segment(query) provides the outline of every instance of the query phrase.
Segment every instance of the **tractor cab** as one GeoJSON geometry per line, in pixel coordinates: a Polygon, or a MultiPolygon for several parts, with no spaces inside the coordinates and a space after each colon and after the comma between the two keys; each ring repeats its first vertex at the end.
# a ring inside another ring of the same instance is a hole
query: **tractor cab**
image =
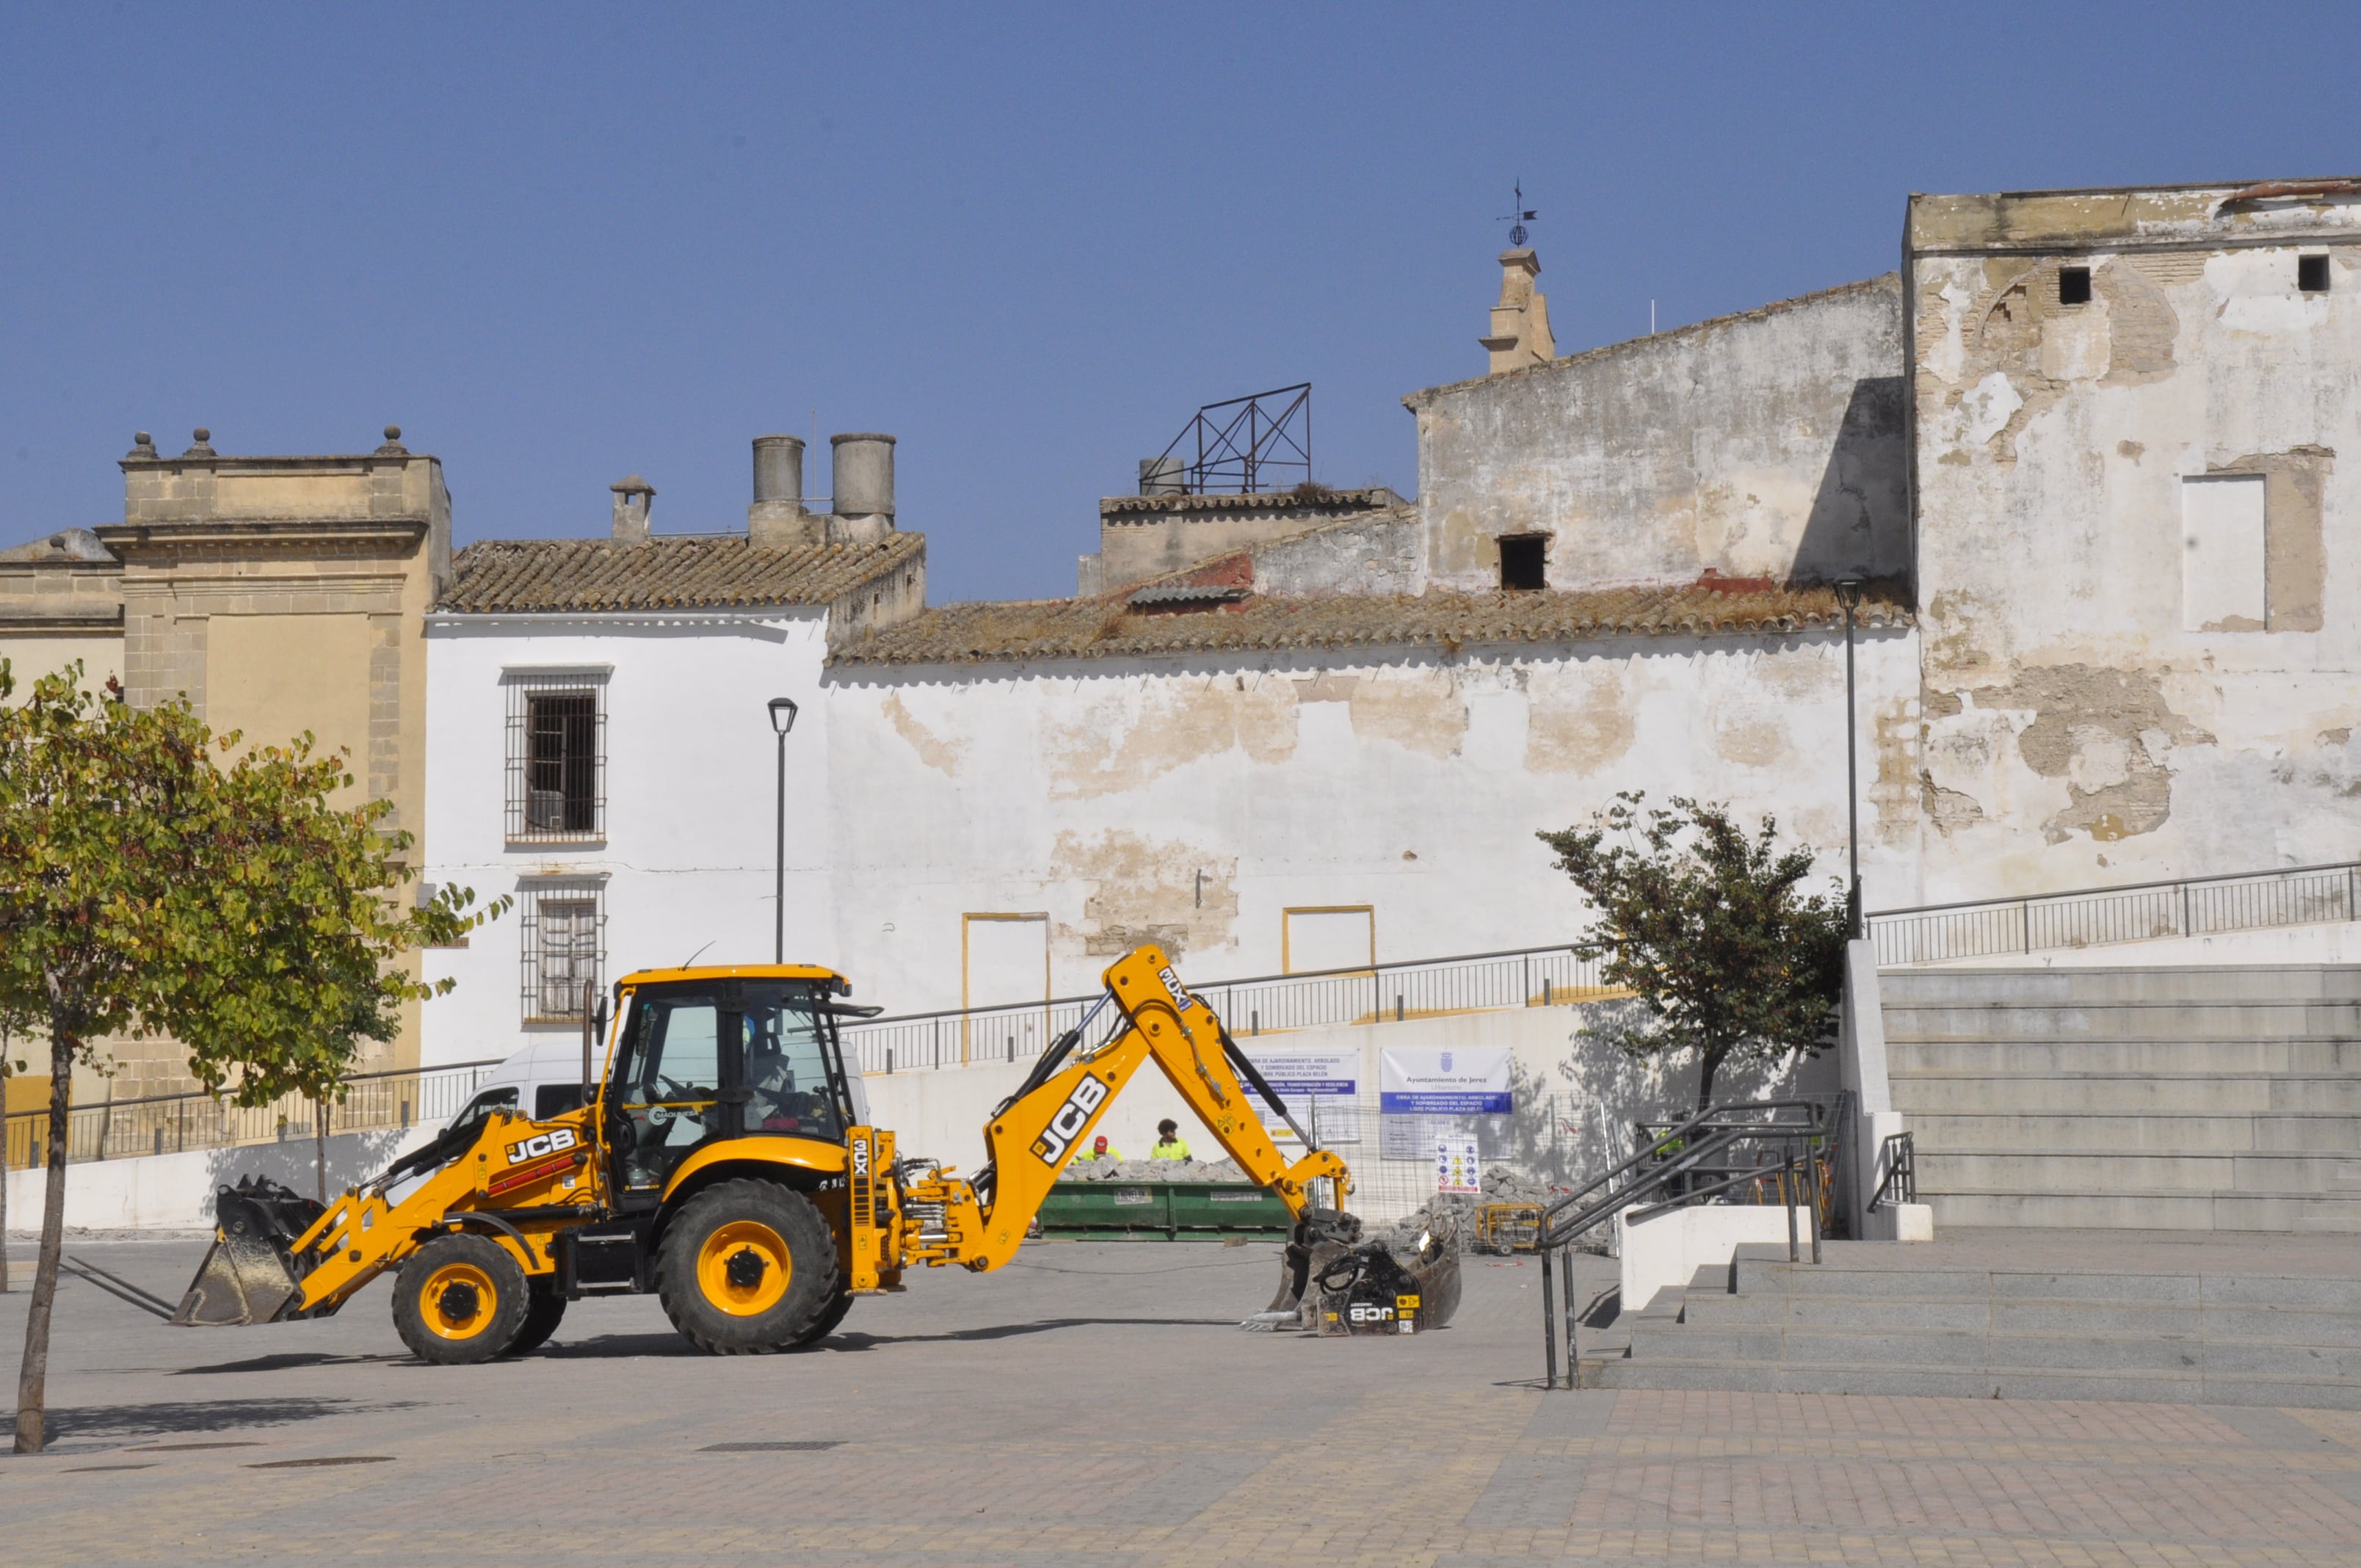
{"type": "Polygon", "coordinates": [[[839,1015],[862,1013],[839,1001],[851,988],[833,971],[807,966],[736,966],[635,973],[617,985],[622,1013],[600,1102],[617,1208],[628,1213],[656,1208],[679,1166],[710,1144],[741,1138],[803,1139],[840,1147],[866,1112],[858,1075],[844,1069],[838,1030],[839,1015]]]}

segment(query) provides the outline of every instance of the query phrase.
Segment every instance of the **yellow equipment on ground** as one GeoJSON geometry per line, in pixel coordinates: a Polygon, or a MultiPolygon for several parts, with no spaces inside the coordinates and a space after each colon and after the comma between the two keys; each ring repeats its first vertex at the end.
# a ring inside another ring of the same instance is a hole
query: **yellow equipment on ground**
{"type": "Polygon", "coordinates": [[[379,1275],[395,1270],[393,1318],[405,1344],[427,1362],[467,1364],[535,1349],[554,1332],[572,1299],[653,1290],[686,1339],[719,1354],[781,1351],[826,1336],[859,1295],[897,1290],[912,1265],[991,1271],[1014,1255],[1051,1185],[1136,1072],[1153,1060],[1243,1170],[1283,1199],[1296,1221],[1280,1291],[1258,1324],[1288,1321],[1322,1332],[1406,1332],[1446,1320],[1457,1298],[1456,1248],[1437,1244],[1397,1263],[1340,1208],[1351,1178],[1335,1154],[1313,1148],[1291,1162],[1275,1146],[1247,1098],[1247,1086],[1287,1113],[1208,1004],[1187,991],[1159,948],[1146,945],[1108,968],[1101,1003],[1050,1047],[985,1126],[986,1164],[972,1178],[897,1151],[893,1132],[866,1124],[857,1069],[844,1064],[837,1020],[873,1013],[842,1003],[851,987],[832,970],[803,966],[703,967],[635,972],[619,982],[604,1072],[580,1109],[538,1121],[499,1108],[460,1124],[324,1207],[258,1179],[220,1190],[216,1241],[172,1321],[202,1326],[328,1316],[379,1275]],[[1110,1007],[1115,1017],[1097,1045],[1084,1040],[1110,1007]]]}

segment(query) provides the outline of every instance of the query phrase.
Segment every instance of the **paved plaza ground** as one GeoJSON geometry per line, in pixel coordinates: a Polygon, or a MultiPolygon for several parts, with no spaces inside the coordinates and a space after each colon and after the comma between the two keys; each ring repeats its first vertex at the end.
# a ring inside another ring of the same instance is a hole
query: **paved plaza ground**
{"type": "MultiPolygon", "coordinates": [[[[1237,1332],[1234,1321],[1264,1304],[1277,1271],[1272,1245],[1039,1244],[998,1275],[925,1274],[904,1297],[862,1300],[825,1349],[786,1357],[716,1360],[688,1352],[650,1299],[577,1304],[548,1351],[515,1363],[444,1370],[410,1361],[391,1330],[383,1283],[331,1321],[210,1332],[171,1329],[77,1282],[61,1288],[49,1387],[58,1435],[49,1455],[0,1459],[0,1554],[8,1562],[707,1563],[1475,1563],[1538,1561],[1927,1564],[2361,1564],[2361,1415],[2325,1411],[1916,1398],[1542,1391],[1537,1268],[1470,1259],[1465,1304],[1448,1330],[1411,1338],[1318,1341],[1237,1332]]],[[[70,1250],[174,1297],[202,1254],[202,1240],[77,1241],[70,1250]]],[[[0,1349],[20,1344],[29,1249],[12,1244],[18,1291],[0,1299],[0,1349]]],[[[1611,1264],[1587,1259],[1584,1293],[1611,1284],[1611,1264]]]]}

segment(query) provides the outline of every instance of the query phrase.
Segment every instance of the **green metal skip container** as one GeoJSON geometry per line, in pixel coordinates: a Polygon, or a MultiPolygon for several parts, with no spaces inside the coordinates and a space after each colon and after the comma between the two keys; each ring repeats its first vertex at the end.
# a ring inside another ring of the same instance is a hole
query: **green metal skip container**
{"type": "Polygon", "coordinates": [[[1232,1234],[1286,1236],[1294,1223],[1287,1206],[1274,1192],[1249,1182],[1142,1182],[1110,1179],[1085,1181],[1062,1180],[1053,1185],[1037,1217],[1043,1234],[1101,1239],[1218,1240],[1232,1234]]]}

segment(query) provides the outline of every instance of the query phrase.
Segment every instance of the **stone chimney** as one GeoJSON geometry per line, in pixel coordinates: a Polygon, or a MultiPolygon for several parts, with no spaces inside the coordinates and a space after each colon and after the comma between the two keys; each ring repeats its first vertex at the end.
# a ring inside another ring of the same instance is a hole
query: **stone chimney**
{"type": "Polygon", "coordinates": [[[895,450],[897,439],[889,433],[858,433],[832,434],[832,511],[825,528],[829,543],[876,543],[895,532],[895,450]]]}
{"type": "Polygon", "coordinates": [[[1139,460],[1139,494],[1146,497],[1186,494],[1186,461],[1177,456],[1167,455],[1139,460]]]}
{"type": "Polygon", "coordinates": [[[752,443],[753,494],[748,515],[749,543],[756,549],[786,550],[818,544],[824,541],[823,523],[806,510],[803,497],[804,441],[793,435],[777,434],[756,437],[752,443]]]}
{"type": "Polygon", "coordinates": [[[612,536],[615,543],[624,545],[641,545],[648,543],[651,535],[650,517],[654,488],[635,473],[609,487],[613,492],[612,536]]]}
{"type": "Polygon", "coordinates": [[[1541,269],[1534,250],[1521,247],[1501,252],[1502,280],[1499,300],[1490,313],[1490,334],[1477,340],[1490,354],[1489,375],[1551,362],[1556,356],[1547,317],[1545,298],[1533,282],[1541,269]]]}

